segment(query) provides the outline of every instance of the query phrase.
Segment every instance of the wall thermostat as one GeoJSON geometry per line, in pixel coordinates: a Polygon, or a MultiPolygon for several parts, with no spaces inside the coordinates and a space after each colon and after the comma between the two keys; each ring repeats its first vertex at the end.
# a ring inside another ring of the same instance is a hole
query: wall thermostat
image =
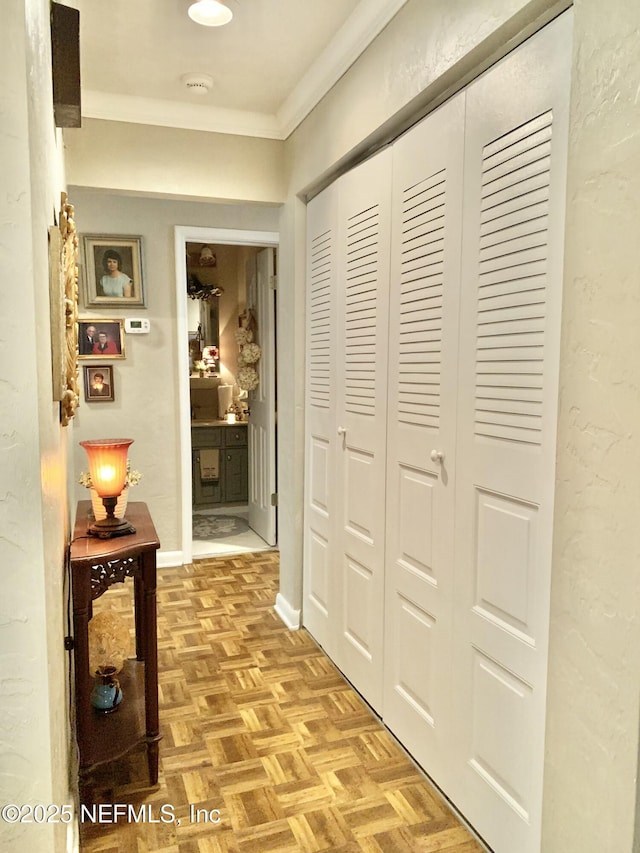
{"type": "Polygon", "coordinates": [[[124,323],[126,333],[135,333],[142,334],[150,332],[150,321],[145,318],[125,319],[124,323]]]}

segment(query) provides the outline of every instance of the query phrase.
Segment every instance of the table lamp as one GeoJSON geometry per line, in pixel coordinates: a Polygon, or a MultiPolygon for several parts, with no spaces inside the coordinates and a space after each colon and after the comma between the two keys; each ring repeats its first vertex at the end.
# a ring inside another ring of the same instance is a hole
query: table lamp
{"type": "Polygon", "coordinates": [[[118,497],[124,489],[127,470],[128,447],[133,443],[133,439],[98,439],[79,442],[87,453],[90,474],[94,489],[102,500],[106,513],[106,518],[94,521],[88,528],[88,533],[103,539],[137,532],[125,518],[119,519],[115,517],[114,512],[118,497]]]}

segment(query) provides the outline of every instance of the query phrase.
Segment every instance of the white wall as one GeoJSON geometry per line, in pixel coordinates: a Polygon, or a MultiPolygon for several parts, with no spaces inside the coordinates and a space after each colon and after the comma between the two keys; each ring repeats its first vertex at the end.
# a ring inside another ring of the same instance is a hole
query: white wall
{"type": "Polygon", "coordinates": [[[550,18],[550,10],[568,6],[570,1],[538,0],[409,0],[383,31],[297,129],[287,142],[288,191],[297,193],[314,186],[331,173],[382,140],[392,139],[413,122],[426,106],[456,90],[507,51],[505,46],[550,18]]]}
{"type": "MultiPolygon", "coordinates": [[[[70,187],[69,195],[75,206],[79,233],[141,235],[143,240],[144,272],[147,307],[120,312],[114,309],[86,309],[81,294],[80,317],[120,318],[124,316],[147,317],[151,323],[150,335],[125,335],[125,360],[111,360],[114,369],[115,399],[114,403],[85,403],[83,397],[75,421],[73,455],[74,476],[87,469],[86,453],[77,443],[83,439],[123,435],[135,439],[129,454],[133,467],[143,472],[143,479],[131,494],[130,499],[147,501],[159,536],[162,553],[182,550],[180,523],[181,514],[180,497],[179,413],[177,407],[177,348],[187,346],[187,342],[178,340],[176,327],[174,237],[174,226],[180,225],[264,231],[277,230],[278,208],[262,205],[220,205],[117,195],[70,187]]],[[[76,483],[71,502],[87,498],[87,491],[76,483]]],[[[98,362],[81,360],[80,365],[98,362]]]]}
{"type": "Polygon", "coordinates": [[[611,5],[592,0],[576,3],[567,209],[556,510],[552,591],[544,825],[544,851],[621,852],[640,849],[640,837],[633,843],[638,744],[640,661],[640,612],[638,604],[640,553],[637,522],[640,517],[640,291],[639,287],[640,103],[638,99],[640,7],[636,0],[619,0],[611,5]]]}
{"type": "MultiPolygon", "coordinates": [[[[60,204],[60,192],[64,187],[61,145],[53,124],[49,39],[49,3],[45,0],[7,0],[3,4],[3,48],[0,54],[0,162],[2,166],[2,193],[0,197],[0,315],[3,321],[0,342],[0,562],[2,566],[2,591],[0,597],[0,803],[71,803],[69,790],[68,657],[62,646],[65,631],[64,556],[68,530],[66,504],[66,446],[68,430],[59,425],[59,406],[52,399],[48,278],[48,229],[60,204]]],[[[66,842],[66,828],[63,824],[15,825],[0,821],[0,846],[3,851],[62,851],[66,842]]]]}
{"type": "Polygon", "coordinates": [[[215,200],[224,202],[250,200],[259,203],[281,203],[284,197],[283,170],[283,145],[280,141],[116,122],[84,119],[82,129],[67,129],[64,134],[69,184],[97,189],[107,188],[122,193],[144,193],[165,197],[215,200]]]}

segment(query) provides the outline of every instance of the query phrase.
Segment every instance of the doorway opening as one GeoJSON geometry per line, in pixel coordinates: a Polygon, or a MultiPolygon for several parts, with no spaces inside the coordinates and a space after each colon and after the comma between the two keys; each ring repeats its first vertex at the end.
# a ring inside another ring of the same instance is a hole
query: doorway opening
{"type": "Polygon", "coordinates": [[[179,338],[178,361],[182,560],[188,564],[194,557],[215,556],[274,547],[277,542],[276,429],[275,267],[278,233],[177,226],[175,236],[177,325],[179,338]],[[189,292],[211,291],[214,299],[189,298],[189,292]],[[241,330],[249,328],[252,346],[246,351],[241,330]],[[252,388],[251,372],[239,373],[247,366],[254,367],[256,383],[252,388]],[[253,358],[259,352],[258,362],[245,363],[242,351],[253,358]],[[205,364],[197,356],[207,355],[205,364]]]}

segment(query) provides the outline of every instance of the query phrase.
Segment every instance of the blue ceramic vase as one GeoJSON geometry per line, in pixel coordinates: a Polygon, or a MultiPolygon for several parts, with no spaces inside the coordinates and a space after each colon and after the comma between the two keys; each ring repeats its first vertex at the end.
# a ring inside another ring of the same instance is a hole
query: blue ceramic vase
{"type": "Polygon", "coordinates": [[[122,700],[122,693],[118,679],[116,677],[116,668],[113,666],[100,666],[96,672],[96,681],[91,694],[91,702],[96,711],[100,713],[110,713],[116,710],[122,700]]]}

